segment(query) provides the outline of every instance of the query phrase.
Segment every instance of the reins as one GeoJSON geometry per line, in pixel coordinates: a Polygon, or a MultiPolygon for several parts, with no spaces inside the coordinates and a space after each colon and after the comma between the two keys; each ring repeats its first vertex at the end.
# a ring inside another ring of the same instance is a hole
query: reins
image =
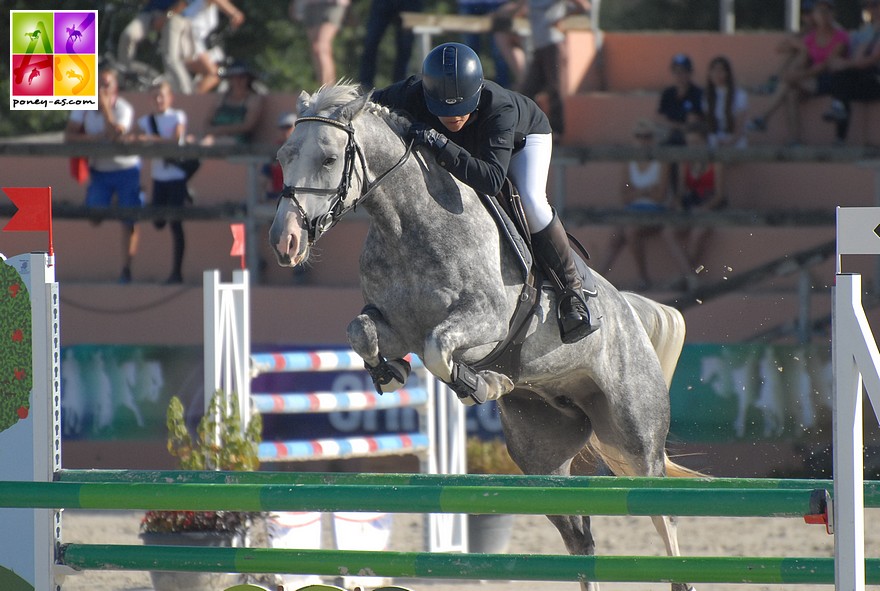
{"type": "Polygon", "coordinates": [[[366,162],[363,152],[355,139],[353,126],[328,117],[316,116],[300,117],[296,123],[298,125],[303,122],[316,122],[330,125],[345,131],[348,135],[345,151],[342,176],[339,185],[334,189],[325,188],[284,186],[278,202],[285,198],[291,199],[307,226],[309,245],[313,244],[348,212],[355,209],[360,202],[369,197],[387,176],[402,166],[408,159],[412,151],[412,142],[408,143],[404,154],[396,164],[372,181],[368,179],[366,162]],[[310,220],[296,196],[296,192],[301,192],[334,196],[327,212],[310,220]],[[344,204],[350,188],[355,165],[355,156],[360,165],[363,179],[360,195],[348,205],[344,204]]]}

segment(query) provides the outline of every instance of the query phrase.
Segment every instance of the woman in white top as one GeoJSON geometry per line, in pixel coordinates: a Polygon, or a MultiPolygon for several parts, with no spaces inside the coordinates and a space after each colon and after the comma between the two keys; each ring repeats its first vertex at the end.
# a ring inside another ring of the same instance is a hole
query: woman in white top
{"type": "Polygon", "coordinates": [[[708,139],[710,147],[734,146],[741,148],[747,146],[746,123],[748,104],[748,97],[745,91],[736,85],[731,63],[726,57],[718,56],[711,60],[708,70],[708,77],[703,106],[709,133],[708,139]]]}
{"type": "MultiPolygon", "coordinates": [[[[668,165],[655,160],[649,161],[630,161],[625,167],[622,181],[621,196],[626,209],[631,211],[648,212],[659,212],[667,210],[668,165]]],[[[644,226],[634,225],[627,227],[623,226],[616,228],[610,242],[604,263],[600,268],[605,275],[609,272],[613,263],[625,245],[629,244],[634,257],[639,277],[638,290],[647,289],[652,285],[647,268],[646,251],[645,247],[647,238],[656,235],[662,230],[662,226],[644,226]]],[[[654,125],[647,119],[640,119],[635,126],[633,133],[636,145],[644,148],[653,144],[656,135],[654,125]]]]}

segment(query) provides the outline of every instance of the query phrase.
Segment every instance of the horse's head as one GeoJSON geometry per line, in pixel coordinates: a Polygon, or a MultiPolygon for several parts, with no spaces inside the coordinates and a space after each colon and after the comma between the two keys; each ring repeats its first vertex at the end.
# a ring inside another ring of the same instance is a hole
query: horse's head
{"type": "Polygon", "coordinates": [[[299,111],[301,115],[291,136],[279,150],[277,156],[282,168],[285,188],[280,199],[270,231],[270,242],[275,251],[279,264],[283,266],[296,266],[308,258],[311,245],[357,202],[365,173],[363,157],[355,141],[352,121],[366,105],[369,95],[359,96],[355,86],[331,86],[322,88],[311,97],[303,91],[299,99],[299,111]]]}

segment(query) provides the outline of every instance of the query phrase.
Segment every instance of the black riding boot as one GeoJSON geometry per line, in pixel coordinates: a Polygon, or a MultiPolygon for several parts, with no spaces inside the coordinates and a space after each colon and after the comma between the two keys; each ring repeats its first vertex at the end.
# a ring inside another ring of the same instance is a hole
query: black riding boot
{"type": "Polygon", "coordinates": [[[558,318],[560,329],[561,340],[568,344],[576,342],[599,329],[598,323],[593,324],[583,296],[582,283],[571,252],[568,237],[562,224],[555,213],[553,219],[547,227],[537,233],[531,235],[535,254],[556,287],[558,304],[558,318]]]}

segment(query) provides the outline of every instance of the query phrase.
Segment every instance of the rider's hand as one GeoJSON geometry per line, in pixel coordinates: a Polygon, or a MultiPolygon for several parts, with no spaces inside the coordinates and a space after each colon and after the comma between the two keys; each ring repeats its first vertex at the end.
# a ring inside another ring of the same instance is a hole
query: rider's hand
{"type": "Polygon", "coordinates": [[[407,133],[407,138],[413,141],[414,145],[422,145],[426,146],[434,151],[438,151],[445,147],[448,141],[447,137],[421,122],[417,122],[412,124],[407,133]]]}

